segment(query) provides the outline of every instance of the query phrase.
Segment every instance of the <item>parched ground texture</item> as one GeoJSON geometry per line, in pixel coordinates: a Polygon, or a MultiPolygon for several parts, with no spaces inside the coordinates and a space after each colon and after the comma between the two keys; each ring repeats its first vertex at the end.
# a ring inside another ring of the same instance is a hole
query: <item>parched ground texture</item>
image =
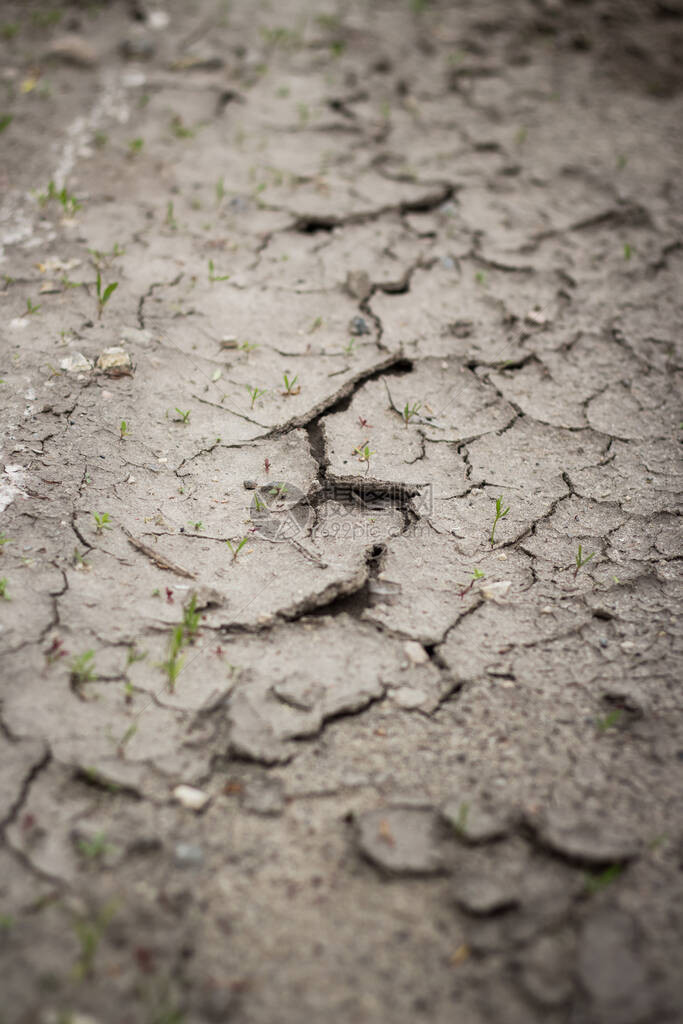
{"type": "Polygon", "coordinates": [[[683,865],[679,483],[682,226],[681,3],[279,1],[57,4],[2,4],[0,476],[0,945],[3,1024],[271,1024],[426,1021],[465,1024],[664,1024],[680,1020],[683,865]]]}

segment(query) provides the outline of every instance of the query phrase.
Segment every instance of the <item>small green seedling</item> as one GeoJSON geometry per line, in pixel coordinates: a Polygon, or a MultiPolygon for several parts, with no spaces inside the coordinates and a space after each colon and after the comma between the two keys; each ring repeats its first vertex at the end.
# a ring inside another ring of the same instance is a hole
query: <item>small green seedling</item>
{"type": "Polygon", "coordinates": [[[175,691],[176,682],[184,663],[184,659],[180,654],[183,642],[184,634],[183,625],[178,625],[172,630],[169,646],[169,654],[168,658],[161,666],[166,673],[168,678],[168,686],[171,693],[175,691]]]}
{"type": "Polygon", "coordinates": [[[3,552],[4,546],[9,543],[12,543],[12,539],[8,537],[3,533],[0,537],[0,556],[3,552]]]}
{"type": "Polygon", "coordinates": [[[190,522],[188,525],[192,527],[195,532],[200,532],[204,530],[204,526],[202,521],[196,521],[194,522],[190,522]]]}
{"type": "Polygon", "coordinates": [[[172,230],[177,230],[178,225],[174,215],[174,205],[172,201],[169,201],[167,204],[165,220],[165,224],[172,230]]]}
{"type": "Polygon", "coordinates": [[[633,250],[632,247],[629,243],[624,243],[624,260],[630,260],[632,255],[633,250]]]}
{"type": "Polygon", "coordinates": [[[210,283],[211,283],[229,280],[230,276],[229,274],[223,275],[219,275],[215,273],[215,269],[213,260],[209,259],[208,264],[208,278],[210,283]]]}
{"type": "Polygon", "coordinates": [[[191,643],[198,633],[201,615],[196,607],[197,603],[197,596],[193,593],[189,602],[183,611],[183,631],[191,643]]]}
{"type": "Polygon", "coordinates": [[[253,409],[256,401],[264,395],[267,391],[267,389],[261,389],[247,385],[246,388],[250,396],[251,400],[251,408],[253,409]]]}
{"type": "Polygon", "coordinates": [[[460,591],[460,597],[463,598],[468,592],[472,590],[476,582],[485,577],[485,574],[481,571],[475,568],[472,573],[472,578],[468,585],[464,589],[460,591]]]}
{"type": "Polygon", "coordinates": [[[354,349],[356,338],[350,338],[348,343],[343,350],[345,354],[350,355],[354,355],[354,349]]]}
{"type": "Polygon", "coordinates": [[[369,448],[369,442],[366,441],[354,449],[352,453],[357,456],[360,462],[365,462],[369,470],[370,457],[377,452],[369,448]]]}
{"type": "Polygon", "coordinates": [[[111,529],[110,522],[110,515],[107,513],[97,513],[93,512],[93,517],[96,524],[96,534],[102,534],[104,530],[108,530],[111,529]]]}
{"type": "Polygon", "coordinates": [[[8,578],[4,577],[0,579],[0,599],[7,601],[12,600],[7,592],[8,582],[9,584],[8,578]]]}
{"type": "Polygon", "coordinates": [[[484,285],[486,280],[486,274],[482,271],[477,271],[475,274],[475,279],[476,283],[482,286],[484,285]]]}
{"type": "Polygon", "coordinates": [[[623,712],[621,709],[614,709],[602,718],[597,720],[595,724],[599,732],[603,733],[609,730],[609,729],[617,726],[622,716],[623,712]]]}
{"type": "Polygon", "coordinates": [[[127,744],[137,732],[138,726],[137,722],[133,722],[127,727],[117,744],[117,755],[121,758],[123,758],[125,753],[125,748],[127,744]]]}
{"type": "Polygon", "coordinates": [[[95,959],[100,940],[115,912],[113,904],[108,904],[100,910],[98,914],[89,918],[80,918],[74,921],[74,930],[80,946],[80,951],[78,959],[74,967],[74,975],[79,981],[93,976],[95,959]]]}
{"type": "Polygon", "coordinates": [[[0,115],[0,133],[2,133],[11,123],[13,119],[13,115],[0,115]]]}
{"type": "Polygon", "coordinates": [[[133,643],[128,649],[126,661],[126,665],[127,667],[139,661],[143,661],[147,656],[147,652],[138,650],[133,643]]]}
{"type": "Polygon", "coordinates": [[[312,334],[322,326],[323,320],[322,316],[317,316],[313,321],[308,330],[308,334],[312,334]]]}
{"type": "Polygon", "coordinates": [[[218,180],[216,184],[215,189],[217,205],[220,205],[225,197],[226,192],[224,182],[224,180],[221,176],[218,180]]]}
{"type": "Polygon", "coordinates": [[[25,316],[33,315],[39,312],[41,306],[33,304],[30,298],[27,298],[27,306],[25,316]]]}
{"type": "Polygon", "coordinates": [[[98,310],[98,319],[100,319],[104,310],[105,306],[118,286],[118,282],[112,282],[103,289],[101,275],[98,269],[96,282],[96,286],[98,310]]]}
{"type": "Polygon", "coordinates": [[[257,343],[252,343],[246,340],[238,346],[240,350],[244,351],[248,353],[258,347],[257,343]]]}
{"type": "Polygon", "coordinates": [[[130,432],[129,426],[125,420],[122,420],[120,424],[120,439],[123,440],[130,432]]]}
{"type": "Polygon", "coordinates": [[[181,420],[176,420],[176,422],[182,422],[183,424],[187,424],[190,418],[191,410],[183,411],[177,407],[175,407],[175,411],[179,414],[181,420]]]}
{"type": "Polygon", "coordinates": [[[413,417],[417,415],[422,405],[422,402],[414,402],[411,406],[407,401],[403,410],[403,417],[407,425],[413,417]]]}
{"type": "Polygon", "coordinates": [[[574,573],[574,578],[576,578],[580,569],[586,564],[593,558],[595,553],[591,553],[584,558],[582,556],[582,547],[579,543],[578,551],[575,560],[576,567],[574,573]]]}
{"type": "Polygon", "coordinates": [[[494,543],[495,528],[499,520],[505,518],[508,514],[510,510],[509,506],[503,510],[502,507],[503,499],[502,495],[496,499],[496,512],[490,536],[490,543],[492,547],[494,543]]]}
{"type": "Polygon", "coordinates": [[[295,386],[298,379],[298,375],[290,379],[286,373],[284,373],[283,378],[285,387],[285,391],[282,393],[286,396],[296,395],[300,392],[301,388],[300,386],[295,386]]]}
{"type": "Polygon", "coordinates": [[[104,856],[111,848],[106,841],[106,836],[104,832],[98,832],[90,839],[81,838],[78,842],[78,849],[84,858],[91,860],[97,860],[104,856]]]}
{"type": "Polygon", "coordinates": [[[128,144],[128,148],[129,154],[132,158],[142,151],[144,144],[144,140],[139,137],[134,139],[132,139],[128,144]]]}
{"type": "Polygon", "coordinates": [[[233,562],[236,561],[238,555],[247,542],[248,538],[249,537],[245,536],[238,543],[234,544],[230,540],[226,539],[226,543],[232,555],[233,562]]]}
{"type": "Polygon", "coordinates": [[[596,874],[587,874],[585,877],[585,887],[589,893],[595,893],[601,891],[619,878],[623,871],[623,864],[616,863],[609,866],[602,871],[596,874]]]}
{"type": "Polygon", "coordinates": [[[466,829],[469,812],[469,805],[467,802],[463,802],[459,805],[457,818],[453,826],[457,834],[462,836],[466,834],[466,829]]]}
{"type": "Polygon", "coordinates": [[[93,650],[87,650],[84,653],[73,658],[70,667],[70,681],[75,691],[80,693],[83,686],[87,683],[96,681],[97,677],[95,669],[93,650]]]}
{"type": "Polygon", "coordinates": [[[173,116],[170,124],[171,130],[176,138],[189,138],[194,136],[194,131],[186,126],[183,122],[181,117],[177,114],[173,116]]]}

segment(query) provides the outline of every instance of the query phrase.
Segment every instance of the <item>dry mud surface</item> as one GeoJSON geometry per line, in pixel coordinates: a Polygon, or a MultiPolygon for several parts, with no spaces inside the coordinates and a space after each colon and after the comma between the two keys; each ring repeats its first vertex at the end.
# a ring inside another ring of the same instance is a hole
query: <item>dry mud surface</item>
{"type": "Polygon", "coordinates": [[[682,237],[680,4],[368,2],[56,3],[2,4],[0,464],[0,829],[1,1024],[295,1024],[299,1021],[494,1024],[674,1024],[683,995],[677,951],[683,938],[679,460],[682,237]]]}

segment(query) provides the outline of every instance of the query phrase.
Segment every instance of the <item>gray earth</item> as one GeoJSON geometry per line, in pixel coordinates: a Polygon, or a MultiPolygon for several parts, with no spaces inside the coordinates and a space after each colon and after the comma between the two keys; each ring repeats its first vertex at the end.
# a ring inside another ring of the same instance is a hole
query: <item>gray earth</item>
{"type": "Polygon", "coordinates": [[[5,1],[0,18],[1,474],[0,479],[0,931],[2,1024],[297,1024],[301,1021],[496,1024],[674,1024],[683,996],[679,959],[683,930],[679,464],[683,243],[681,156],[683,4],[399,0],[213,0],[66,4],[5,1]]]}

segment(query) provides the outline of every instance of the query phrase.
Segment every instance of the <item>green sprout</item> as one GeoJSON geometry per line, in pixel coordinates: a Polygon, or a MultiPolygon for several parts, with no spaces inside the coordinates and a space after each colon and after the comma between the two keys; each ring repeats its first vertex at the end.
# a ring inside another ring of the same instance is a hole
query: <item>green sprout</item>
{"type": "Polygon", "coordinates": [[[8,582],[9,584],[8,578],[4,577],[0,579],[0,599],[7,601],[12,600],[7,592],[8,582]]]}
{"type": "Polygon", "coordinates": [[[343,351],[348,355],[353,355],[356,338],[350,338],[348,344],[344,347],[343,351]]]}
{"type": "Polygon", "coordinates": [[[251,408],[253,409],[256,401],[264,395],[267,391],[267,389],[259,389],[258,387],[247,385],[246,388],[250,396],[251,400],[251,408]]]}
{"type": "Polygon", "coordinates": [[[90,918],[79,918],[75,920],[73,925],[80,947],[79,957],[74,967],[74,974],[77,979],[82,980],[93,976],[95,959],[100,940],[106,928],[114,915],[115,909],[112,904],[108,904],[100,910],[98,914],[90,918]]]}
{"type": "Polygon", "coordinates": [[[193,593],[189,602],[183,611],[183,622],[182,624],[183,630],[188,640],[192,641],[198,632],[201,616],[200,612],[197,609],[197,595],[193,593]]]}
{"type": "Polygon", "coordinates": [[[585,877],[585,886],[588,892],[593,893],[599,892],[614,882],[623,873],[623,864],[616,863],[609,866],[602,871],[596,874],[587,874],[585,877]]]}
{"type": "Polygon", "coordinates": [[[98,269],[96,282],[96,286],[98,310],[98,319],[101,318],[105,306],[118,286],[118,282],[112,282],[103,289],[101,275],[98,269]]]}
{"type": "Polygon", "coordinates": [[[286,373],[284,373],[283,377],[285,388],[284,395],[288,396],[297,394],[301,391],[301,386],[295,387],[298,375],[294,376],[291,380],[286,373]]]}
{"type": "Polygon", "coordinates": [[[411,418],[418,414],[422,404],[421,402],[414,402],[411,406],[407,401],[403,410],[403,417],[407,425],[410,422],[411,418]]]}
{"type": "Polygon", "coordinates": [[[122,420],[120,424],[120,439],[123,440],[130,432],[129,426],[125,420],[122,420]]]}
{"type": "Polygon", "coordinates": [[[94,651],[90,649],[81,654],[73,658],[70,667],[70,681],[74,690],[80,695],[82,691],[83,686],[87,683],[96,681],[97,677],[94,661],[94,651]]]}
{"type": "Polygon", "coordinates": [[[172,631],[169,646],[169,652],[167,660],[162,663],[161,667],[166,673],[168,677],[168,686],[171,693],[175,691],[176,682],[184,663],[184,659],[181,655],[181,651],[184,637],[184,630],[182,624],[175,627],[172,631]]]}
{"type": "Polygon", "coordinates": [[[175,407],[175,411],[180,415],[180,420],[175,421],[184,423],[182,424],[187,424],[190,418],[191,410],[183,411],[177,407],[175,407]]]}
{"type": "Polygon", "coordinates": [[[30,298],[27,298],[26,309],[25,316],[33,315],[39,312],[41,306],[33,304],[30,298]]]}
{"type": "Polygon", "coordinates": [[[494,544],[494,538],[496,526],[499,520],[506,517],[510,510],[509,506],[503,510],[502,507],[503,497],[501,496],[496,499],[496,512],[490,536],[490,543],[492,547],[494,544]]]}
{"type": "Polygon", "coordinates": [[[230,276],[229,274],[223,275],[219,275],[215,273],[215,269],[213,260],[209,258],[208,265],[208,278],[210,283],[211,283],[229,280],[230,276]]]}
{"type": "Polygon", "coordinates": [[[128,143],[128,147],[129,155],[133,157],[138,154],[142,151],[144,144],[144,140],[139,137],[134,139],[133,139],[128,143]]]}
{"type": "Polygon", "coordinates": [[[218,180],[215,187],[215,191],[216,195],[217,205],[220,205],[225,197],[226,192],[224,184],[224,180],[221,176],[218,180]]]}
{"type": "Polygon", "coordinates": [[[574,573],[575,580],[580,569],[585,565],[593,558],[595,553],[591,553],[584,558],[582,556],[582,547],[579,543],[577,554],[575,560],[576,567],[574,573]]]}
{"type": "Polygon", "coordinates": [[[111,529],[110,522],[110,517],[109,513],[98,513],[92,512],[96,525],[96,534],[102,534],[104,530],[108,530],[111,529]]]}
{"type": "Polygon", "coordinates": [[[8,537],[3,533],[0,537],[0,554],[2,554],[3,550],[5,544],[12,543],[12,539],[8,537]]]}
{"type": "Polygon", "coordinates": [[[375,454],[375,451],[370,449],[369,442],[365,441],[360,445],[353,449],[352,454],[358,456],[359,462],[365,462],[368,470],[371,456],[375,454]]]}
{"type": "Polygon", "coordinates": [[[600,719],[596,720],[596,727],[599,732],[603,733],[607,731],[611,728],[617,726],[624,712],[618,708],[613,710],[600,719]]]}
{"type": "Polygon", "coordinates": [[[174,214],[174,205],[172,201],[169,201],[167,204],[165,220],[165,224],[172,230],[176,230],[178,226],[174,214]]]}
{"type": "Polygon", "coordinates": [[[245,536],[238,543],[234,544],[230,540],[226,539],[226,543],[232,555],[233,562],[236,561],[238,555],[247,542],[249,537],[245,536]]]}
{"type": "Polygon", "coordinates": [[[183,122],[181,117],[176,114],[171,120],[170,126],[172,132],[176,138],[189,138],[194,136],[194,131],[186,126],[183,122]]]}
{"type": "Polygon", "coordinates": [[[629,243],[625,243],[623,252],[624,252],[624,260],[630,260],[632,255],[633,250],[631,245],[629,243]]]}
{"type": "Polygon", "coordinates": [[[97,860],[104,856],[111,848],[106,841],[106,836],[104,832],[98,832],[90,839],[81,838],[78,842],[78,850],[84,857],[90,860],[97,860]]]}

